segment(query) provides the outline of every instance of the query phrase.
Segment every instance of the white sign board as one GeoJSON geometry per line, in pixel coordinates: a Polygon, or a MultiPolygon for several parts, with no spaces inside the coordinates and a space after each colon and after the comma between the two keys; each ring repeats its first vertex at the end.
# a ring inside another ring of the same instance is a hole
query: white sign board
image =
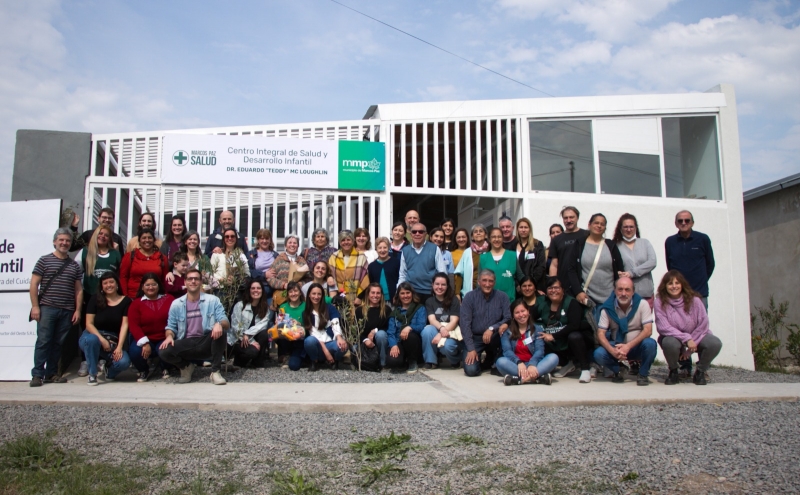
{"type": "Polygon", "coordinates": [[[247,136],[166,134],[162,144],[161,177],[163,184],[224,185],[281,188],[338,189],[383,191],[385,187],[385,144],[380,142],[356,141],[338,141],[319,139],[271,138],[247,136]]]}
{"type": "Polygon", "coordinates": [[[0,202],[0,292],[28,290],[31,276],[35,264],[42,255],[53,252],[53,235],[58,228],[61,200],[52,200],[7,202],[0,202]]]}
{"type": "Polygon", "coordinates": [[[58,227],[60,213],[61,199],[35,201],[5,202],[0,203],[0,380],[30,380],[36,336],[37,323],[28,321],[31,306],[29,292],[30,278],[35,264],[42,255],[53,252],[53,235],[58,227]]]}
{"type": "Polygon", "coordinates": [[[0,380],[30,380],[33,364],[33,356],[36,339],[37,321],[28,321],[31,306],[29,293],[25,292],[17,292],[13,293],[0,293],[0,380]]]}

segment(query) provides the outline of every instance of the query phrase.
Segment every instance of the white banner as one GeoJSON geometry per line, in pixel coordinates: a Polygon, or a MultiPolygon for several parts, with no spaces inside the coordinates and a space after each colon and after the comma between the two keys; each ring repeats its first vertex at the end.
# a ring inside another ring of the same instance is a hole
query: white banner
{"type": "Polygon", "coordinates": [[[59,222],[61,200],[52,200],[7,202],[0,202],[0,292],[11,291],[28,290],[31,276],[35,263],[41,256],[54,251],[52,239],[59,222]]]}
{"type": "Polygon", "coordinates": [[[26,292],[17,292],[15,293],[0,293],[0,380],[30,380],[33,364],[33,355],[36,338],[37,321],[28,322],[30,307],[30,295],[26,292]]]}
{"type": "Polygon", "coordinates": [[[271,138],[244,136],[192,135],[166,134],[162,144],[161,178],[164,184],[224,185],[287,188],[374,190],[381,191],[385,189],[385,144],[378,142],[352,141],[337,141],[317,139],[271,138]]]}

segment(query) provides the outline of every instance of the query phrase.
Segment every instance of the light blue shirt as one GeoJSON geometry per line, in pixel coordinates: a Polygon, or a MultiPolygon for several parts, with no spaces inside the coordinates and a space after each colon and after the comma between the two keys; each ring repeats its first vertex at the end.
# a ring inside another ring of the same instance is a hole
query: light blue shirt
{"type": "MultiPolygon", "coordinates": [[[[200,293],[199,306],[202,316],[202,325],[204,334],[212,331],[214,324],[224,321],[228,321],[224,308],[220,301],[216,296],[203,293],[200,293]]],[[[179,340],[184,338],[186,333],[186,304],[188,294],[177,299],[172,303],[169,311],[166,329],[171,331],[176,335],[175,340],[179,340]]]]}

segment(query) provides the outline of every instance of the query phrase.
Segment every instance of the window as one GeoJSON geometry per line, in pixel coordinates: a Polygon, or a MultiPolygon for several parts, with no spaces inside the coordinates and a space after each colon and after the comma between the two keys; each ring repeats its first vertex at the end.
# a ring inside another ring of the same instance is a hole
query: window
{"type": "Polygon", "coordinates": [[[689,117],[661,118],[665,167],[666,191],[667,197],[689,198],[722,200],[717,133],[715,116],[689,117]]]}
{"type": "Polygon", "coordinates": [[[531,169],[532,189],[539,190],[573,192],[596,192],[595,182],[591,120],[584,121],[535,121],[529,123],[530,137],[531,169]]]}
{"type": "Polygon", "coordinates": [[[646,154],[599,151],[600,169],[600,181],[602,193],[611,194],[660,197],[662,195],[659,156],[646,154]]]}

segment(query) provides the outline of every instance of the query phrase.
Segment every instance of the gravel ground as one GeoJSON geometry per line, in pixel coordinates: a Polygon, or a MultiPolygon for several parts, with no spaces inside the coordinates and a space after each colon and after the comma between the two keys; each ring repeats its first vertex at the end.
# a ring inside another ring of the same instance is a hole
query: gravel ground
{"type": "Polygon", "coordinates": [[[121,409],[92,407],[34,406],[0,406],[0,440],[5,441],[21,435],[57,429],[56,443],[94,459],[133,464],[155,471],[165,464],[167,476],[152,481],[150,493],[178,492],[218,493],[227,482],[228,493],[271,493],[274,473],[296,468],[325,493],[443,494],[574,493],[799,493],[800,485],[800,402],[764,402],[758,403],[692,404],[555,408],[516,408],[447,412],[275,414],[135,408],[121,409]],[[404,460],[391,461],[401,472],[391,473],[364,487],[369,467],[381,467],[381,462],[365,462],[348,448],[349,443],[387,434],[409,433],[415,447],[404,460]]]}

